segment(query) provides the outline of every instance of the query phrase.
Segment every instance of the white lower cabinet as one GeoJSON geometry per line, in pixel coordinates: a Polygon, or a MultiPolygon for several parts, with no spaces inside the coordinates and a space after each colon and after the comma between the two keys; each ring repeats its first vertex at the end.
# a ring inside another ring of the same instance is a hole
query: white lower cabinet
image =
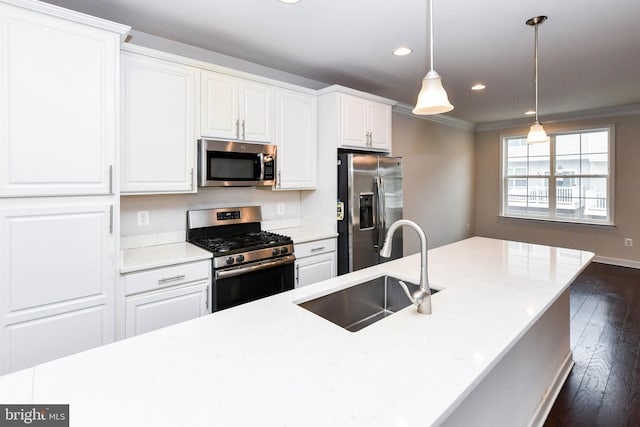
{"type": "Polygon", "coordinates": [[[125,311],[126,321],[126,337],[130,337],[191,319],[207,314],[209,282],[202,282],[197,284],[148,293],[127,298],[125,311]]]}
{"type": "Polygon", "coordinates": [[[130,337],[181,322],[205,315],[210,312],[209,297],[211,279],[211,260],[206,260],[147,270],[125,274],[124,279],[125,290],[124,313],[124,337],[130,337]]]}
{"type": "Polygon", "coordinates": [[[0,199],[0,375],[111,342],[115,336],[115,310],[114,305],[116,265],[116,245],[113,214],[115,201],[112,197],[81,198],[0,199]]]}
{"type": "Polygon", "coordinates": [[[296,257],[295,270],[296,288],[312,284],[321,281],[329,279],[336,276],[336,245],[335,238],[314,241],[294,245],[294,250],[296,257]]]}

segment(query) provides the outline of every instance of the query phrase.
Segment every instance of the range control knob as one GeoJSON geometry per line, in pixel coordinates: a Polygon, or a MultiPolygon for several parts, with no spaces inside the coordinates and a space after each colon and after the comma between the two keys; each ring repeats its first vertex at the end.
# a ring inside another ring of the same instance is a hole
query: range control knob
{"type": "Polygon", "coordinates": [[[236,262],[240,263],[244,261],[245,259],[244,255],[238,255],[236,258],[236,262]]]}
{"type": "Polygon", "coordinates": [[[289,253],[288,252],[288,248],[286,247],[282,247],[280,251],[282,255],[283,254],[289,253]]]}
{"type": "Polygon", "coordinates": [[[278,256],[280,253],[280,249],[278,248],[274,248],[272,251],[272,255],[274,256],[278,256]]]}
{"type": "Polygon", "coordinates": [[[230,265],[234,263],[234,259],[231,255],[230,257],[227,257],[225,261],[226,263],[226,264],[230,265]]]}

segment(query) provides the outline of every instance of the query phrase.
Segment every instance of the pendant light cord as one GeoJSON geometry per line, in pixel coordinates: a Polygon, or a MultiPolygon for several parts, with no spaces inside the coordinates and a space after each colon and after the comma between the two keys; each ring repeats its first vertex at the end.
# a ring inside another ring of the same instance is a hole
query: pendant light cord
{"type": "Polygon", "coordinates": [[[433,11],[432,0],[429,0],[429,11],[430,33],[430,63],[431,61],[430,67],[430,71],[434,71],[434,62],[433,58],[434,42],[433,20],[433,11]]]}
{"type": "Polygon", "coordinates": [[[538,24],[537,22],[534,27],[535,41],[534,46],[534,53],[535,61],[534,59],[535,79],[535,119],[536,123],[539,123],[538,114],[538,24]]]}

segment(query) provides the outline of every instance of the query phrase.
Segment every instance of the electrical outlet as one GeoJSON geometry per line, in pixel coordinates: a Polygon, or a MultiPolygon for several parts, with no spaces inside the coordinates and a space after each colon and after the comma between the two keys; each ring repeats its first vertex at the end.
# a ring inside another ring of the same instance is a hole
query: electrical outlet
{"type": "Polygon", "coordinates": [[[137,211],[137,225],[140,226],[147,226],[150,224],[150,220],[149,211],[144,210],[146,211],[137,211]]]}
{"type": "Polygon", "coordinates": [[[283,203],[277,203],[277,214],[279,215],[283,215],[285,212],[285,204],[283,203]]]}
{"type": "Polygon", "coordinates": [[[625,238],[624,241],[624,245],[627,247],[632,247],[633,245],[633,240],[630,238],[625,238]]]}

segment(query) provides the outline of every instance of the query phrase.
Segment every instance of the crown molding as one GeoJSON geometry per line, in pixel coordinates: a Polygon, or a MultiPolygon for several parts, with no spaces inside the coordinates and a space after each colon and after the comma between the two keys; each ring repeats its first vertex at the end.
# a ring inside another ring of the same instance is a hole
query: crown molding
{"type": "MultiPolygon", "coordinates": [[[[619,106],[607,107],[564,113],[545,115],[545,120],[541,123],[546,124],[578,120],[593,119],[625,116],[636,115],[640,115],[640,104],[629,104],[619,106]]],[[[528,118],[484,123],[476,125],[476,132],[501,130],[527,126],[532,123],[532,119],[528,118]]]]}
{"type": "Polygon", "coordinates": [[[393,108],[393,112],[395,112],[416,118],[460,129],[471,131],[475,131],[476,125],[473,123],[460,119],[444,115],[416,115],[412,113],[413,107],[405,103],[397,103],[393,108]]]}

